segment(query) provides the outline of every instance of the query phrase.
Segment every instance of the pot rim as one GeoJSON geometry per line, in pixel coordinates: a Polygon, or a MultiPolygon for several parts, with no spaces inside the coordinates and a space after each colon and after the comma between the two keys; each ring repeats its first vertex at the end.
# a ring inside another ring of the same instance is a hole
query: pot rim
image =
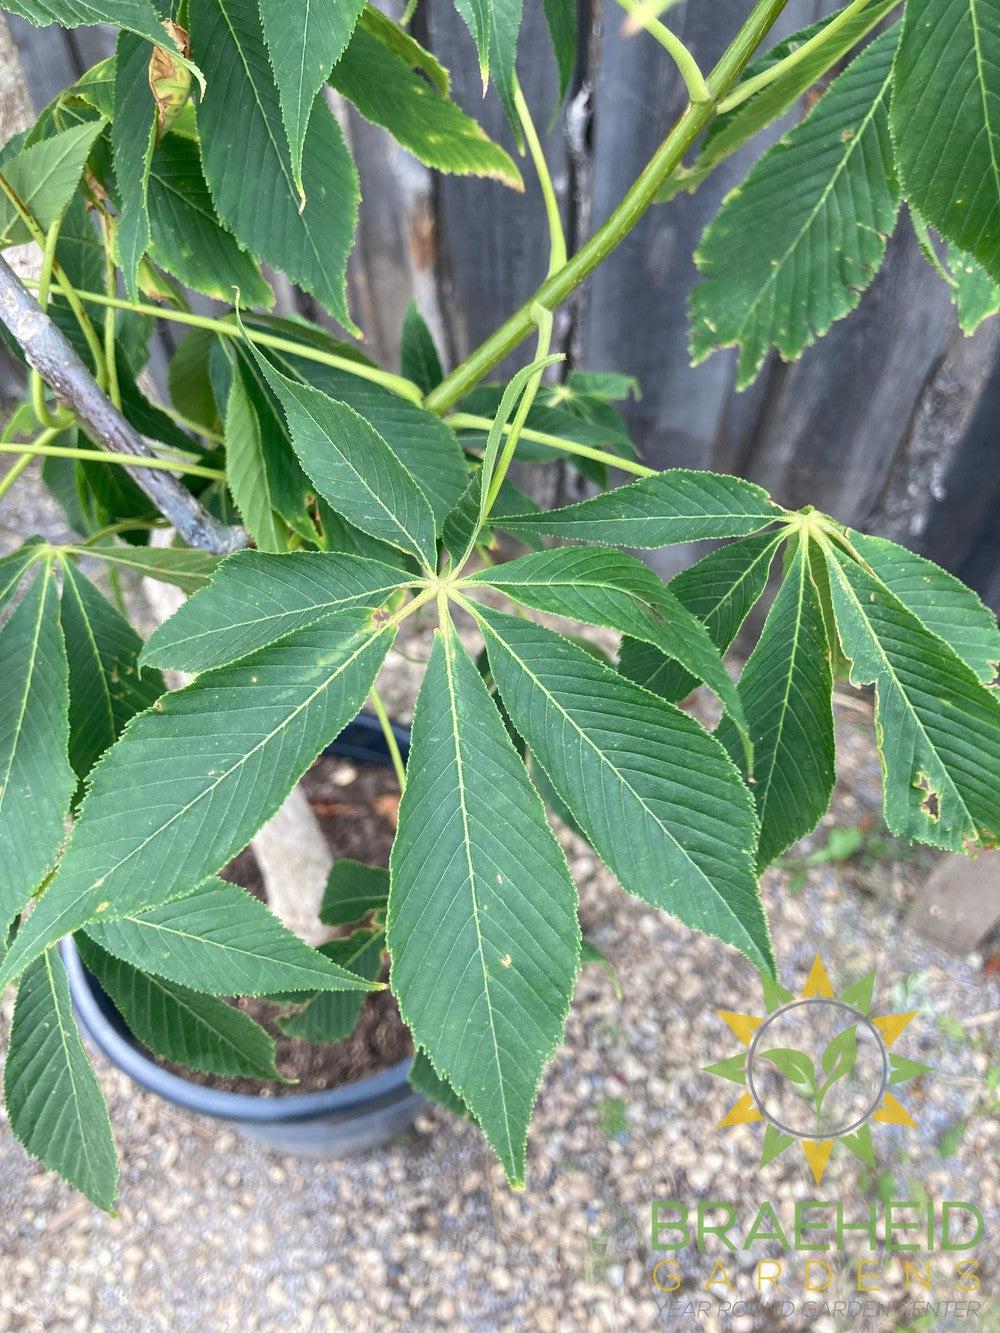
{"type": "MultiPolygon", "coordinates": [[[[334,1115],[345,1119],[400,1100],[400,1094],[419,1096],[407,1082],[414,1057],[408,1057],[371,1075],[337,1087],[307,1093],[267,1097],[212,1088],[185,1079],[159,1065],[133,1037],[108,1000],[101,1001],[71,936],[60,941],[60,952],[68,974],[73,1004],[80,1024],[102,1052],[140,1086],[185,1109],[219,1119],[258,1124],[301,1122],[334,1115]]],[[[390,760],[377,718],[362,712],[324,753],[384,764],[390,760]]],[[[394,723],[394,730],[405,756],[409,742],[409,729],[394,723]]]]}

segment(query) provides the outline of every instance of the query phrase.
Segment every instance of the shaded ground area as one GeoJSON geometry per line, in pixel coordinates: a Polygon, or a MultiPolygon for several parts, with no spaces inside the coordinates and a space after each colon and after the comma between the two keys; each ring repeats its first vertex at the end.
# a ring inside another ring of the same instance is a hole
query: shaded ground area
{"type": "MultiPolygon", "coordinates": [[[[863,1217],[871,1200],[970,1200],[984,1212],[988,1237],[978,1248],[981,1326],[1000,1327],[996,1231],[1000,1215],[1000,1059],[997,1052],[1000,981],[980,955],[955,960],[901,930],[901,913],[929,864],[878,838],[879,772],[866,703],[851,698],[838,712],[841,783],[830,815],[805,850],[829,847],[831,829],[862,828],[863,845],[850,860],[788,865],[766,875],[764,892],[784,982],[798,992],[818,950],[837,985],[877,967],[880,1009],[920,1010],[898,1048],[935,1072],[898,1090],[919,1127],[876,1126],[877,1169],[867,1169],[846,1153],[836,1153],[818,1191],[797,1148],[759,1171],[760,1126],[714,1129],[740,1090],[700,1071],[738,1047],[716,1010],[761,1011],[757,980],[740,957],[625,896],[584,845],[566,833],[586,931],[614,964],[622,996],[602,968],[582,972],[564,1044],[547,1072],[530,1141],[527,1192],[511,1193],[476,1130],[431,1109],[413,1132],[385,1150],[334,1164],[275,1157],[222,1125],[191,1119],[139,1090],[98,1060],[123,1164],[119,1217],[106,1218],[26,1158],[4,1127],[0,1135],[0,1328],[202,1331],[308,1329],[624,1330],[654,1328],[882,1328],[950,1326],[947,1312],[916,1323],[906,1301],[928,1295],[916,1285],[907,1294],[898,1256],[867,1272],[871,1309],[859,1319],[815,1312],[777,1313],[754,1294],[754,1264],[768,1251],[680,1255],[683,1285],[673,1299],[708,1299],[707,1316],[668,1318],[651,1278],[650,1205],[652,1199],[731,1200],[746,1226],[765,1198],[788,1210],[797,1198],[842,1199],[848,1216],[863,1217]],[[735,1292],[701,1290],[716,1258],[724,1257],[735,1292]],[[719,1300],[749,1300],[735,1316],[720,1316],[719,1300]]],[[[394,653],[386,669],[386,694],[402,716],[417,667],[394,653]]],[[[932,1259],[932,1299],[955,1300],[954,1255],[932,1259]]],[[[854,1300],[856,1250],[843,1272],[837,1259],[829,1298],[854,1300]]],[[[782,1297],[802,1301],[804,1261],[798,1255],[782,1271],[782,1297]]],[[[4,503],[0,523],[31,531],[37,511],[10,520],[4,503]]],[[[420,635],[407,652],[427,652],[420,635]]]]}

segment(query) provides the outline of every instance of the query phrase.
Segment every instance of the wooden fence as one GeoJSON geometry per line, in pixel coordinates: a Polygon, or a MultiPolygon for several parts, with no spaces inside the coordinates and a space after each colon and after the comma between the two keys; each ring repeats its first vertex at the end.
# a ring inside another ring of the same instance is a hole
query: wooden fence
{"type": "MultiPolygon", "coordinates": [[[[573,365],[630,372],[642,383],[642,399],[627,409],[643,454],[652,464],[723,468],[758,480],[789,506],[811,502],[852,524],[906,540],[967,579],[995,605],[1000,605],[1000,453],[994,444],[1000,387],[998,331],[990,321],[968,340],[958,332],[945,286],[920,256],[908,220],[902,215],[883,270],[854,313],[792,366],[770,359],[757,383],[744,394],[734,393],[732,357],[724,353],[693,369],[687,355],[686,300],[696,275],[691,257],[705,223],[760,150],[759,142],[730,161],[693,196],[653,209],[559,318],[559,337],[573,365]]],[[[373,355],[394,364],[403,309],[414,294],[454,363],[515,308],[543,277],[547,253],[542,202],[528,171],[524,196],[494,183],[432,176],[351,110],[345,119],[363,181],[362,225],[351,275],[353,306],[373,355]]],[[[589,37],[567,108],[545,137],[572,245],[607,216],[682,106],[682,85],[660,48],[644,36],[624,38],[618,6],[581,0],[581,25],[589,37]]],[[[10,18],[33,100],[40,106],[111,49],[111,33],[103,29],[41,30],[10,18]]],[[[414,28],[453,71],[456,96],[500,141],[510,137],[494,95],[483,101],[472,45],[449,0],[421,0],[414,28]]],[[[538,124],[549,125],[556,97],[555,70],[538,0],[527,0],[520,56],[521,80],[538,124]]],[[[747,9],[748,0],[692,0],[672,10],[670,19],[704,64],[712,63],[747,9]]],[[[793,0],[774,31],[777,38],[833,8],[831,0],[793,0]]]]}

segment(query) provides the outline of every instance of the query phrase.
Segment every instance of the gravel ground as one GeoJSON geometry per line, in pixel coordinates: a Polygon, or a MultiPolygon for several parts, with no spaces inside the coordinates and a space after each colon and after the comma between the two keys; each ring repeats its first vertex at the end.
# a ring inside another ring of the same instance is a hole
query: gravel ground
{"type": "MultiPolygon", "coordinates": [[[[714,1129],[735,1098],[731,1087],[700,1072],[703,1065],[734,1052],[735,1041],[713,1010],[760,1011],[760,996],[749,968],[738,956],[624,895],[582,842],[563,834],[579,885],[584,929],[614,964],[622,995],[602,968],[584,969],[563,1045],[545,1076],[529,1144],[527,1191],[512,1193],[476,1130],[435,1109],[421,1116],[414,1130],[386,1149],[334,1164],[277,1157],[223,1126],[192,1118],[137,1090],[100,1058],[96,1062],[123,1160],[119,1215],[106,1218],[26,1157],[4,1127],[0,1132],[0,1330],[198,1330],[423,1329],[627,1330],[666,1327],[865,1329],[952,1326],[951,1311],[913,1318],[906,1301],[928,1293],[905,1290],[898,1257],[885,1259],[863,1312],[781,1312],[755,1293],[753,1266],[764,1250],[734,1255],[727,1265],[737,1291],[701,1291],[716,1255],[682,1255],[684,1286],[670,1299],[653,1286],[649,1222],[652,1199],[731,1199],[746,1226],[761,1200],[774,1200],[783,1216],[796,1198],[842,1199],[849,1218],[880,1198],[972,1200],[986,1217],[987,1236],[980,1248],[979,1326],[1000,1329],[996,1232],[1000,1216],[1000,1125],[997,1114],[999,980],[991,960],[949,957],[901,928],[902,912],[926,871],[927,859],[874,845],[875,854],[810,869],[801,892],[789,893],[789,869],[769,871],[763,888],[784,982],[800,991],[814,954],[820,952],[836,985],[878,967],[881,1008],[920,1009],[899,1049],[935,1071],[899,1091],[919,1128],[876,1127],[877,1171],[836,1153],[818,1191],[796,1149],[759,1171],[760,1128],[714,1129]],[[745,1303],[732,1314],[721,1314],[720,1300],[745,1303]],[[699,1317],[682,1303],[708,1301],[699,1317]]],[[[880,776],[866,704],[851,698],[838,711],[841,780],[831,814],[809,845],[824,845],[830,826],[875,827],[880,776]]],[[[0,530],[34,530],[41,515],[37,493],[19,485],[0,509],[0,530]]],[[[404,716],[417,667],[394,652],[383,676],[396,715],[404,716]]],[[[952,1262],[936,1256],[932,1300],[956,1300],[952,1262]]],[[[789,1258],[781,1282],[785,1299],[802,1301],[804,1256],[789,1258]]],[[[855,1273],[828,1255],[837,1272],[827,1299],[852,1299],[855,1273]]],[[[420,631],[407,652],[427,652],[420,631]]]]}

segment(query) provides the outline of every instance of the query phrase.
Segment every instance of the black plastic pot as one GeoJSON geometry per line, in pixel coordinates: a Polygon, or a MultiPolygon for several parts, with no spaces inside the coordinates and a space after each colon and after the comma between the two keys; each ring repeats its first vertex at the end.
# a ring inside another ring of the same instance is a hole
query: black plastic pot
{"type": "MultiPolygon", "coordinates": [[[[308,1156],[339,1158],[384,1144],[409,1127],[424,1103],[407,1081],[412,1061],[407,1059],[352,1084],[314,1093],[266,1098],[223,1091],[195,1084],[159,1066],[134,1039],[112,1003],[85,967],[71,938],[66,938],[60,946],[68,974],[75,1011],[81,1029],[108,1058],[142,1087],[187,1110],[221,1120],[276,1150],[308,1156]]],[[[376,718],[362,713],[325,753],[364,762],[389,763],[389,753],[376,718]]],[[[396,735],[405,756],[409,741],[408,729],[396,725],[396,735]]]]}

